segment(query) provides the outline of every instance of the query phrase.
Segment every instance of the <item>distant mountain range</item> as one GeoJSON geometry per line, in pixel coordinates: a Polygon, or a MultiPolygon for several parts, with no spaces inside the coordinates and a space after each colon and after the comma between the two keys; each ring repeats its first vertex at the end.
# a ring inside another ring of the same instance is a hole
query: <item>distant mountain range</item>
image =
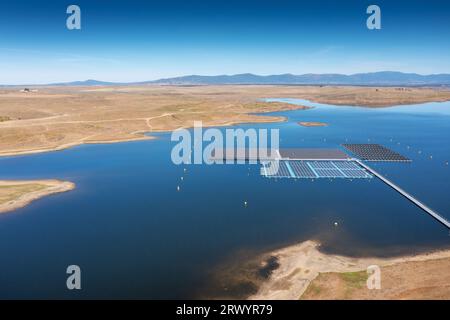
{"type": "Polygon", "coordinates": [[[364,85],[397,86],[438,86],[442,85],[446,86],[450,86],[450,74],[442,74],[422,75],[414,73],[407,73],[388,71],[383,72],[365,73],[361,73],[349,75],[339,74],[304,74],[300,75],[288,74],[272,75],[262,76],[249,73],[232,75],[222,75],[210,76],[192,75],[148,81],[123,83],[92,80],[47,84],[49,86],[97,86],[120,85],[141,85],[150,84],[173,85],[202,85],[241,84],[245,85],[258,84],[289,85],[364,85]]]}
{"type": "Polygon", "coordinates": [[[306,74],[300,75],[286,74],[262,76],[253,74],[222,75],[214,76],[204,76],[194,75],[172,78],[162,79],[155,81],[148,82],[146,83],[167,84],[183,84],[185,85],[192,84],[279,84],[308,85],[308,84],[321,85],[446,85],[450,84],[450,74],[423,75],[412,73],[407,73],[384,71],[386,72],[362,73],[350,75],[336,74],[306,74]]]}

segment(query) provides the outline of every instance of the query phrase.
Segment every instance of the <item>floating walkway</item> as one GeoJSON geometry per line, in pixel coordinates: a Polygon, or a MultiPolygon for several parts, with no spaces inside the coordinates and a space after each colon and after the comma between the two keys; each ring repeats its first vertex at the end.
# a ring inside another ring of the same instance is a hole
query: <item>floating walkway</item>
{"type": "Polygon", "coordinates": [[[386,184],[398,192],[417,206],[423,210],[445,226],[450,229],[450,222],[431,209],[408,193],[392,182],[384,177],[380,174],[365,164],[355,158],[356,162],[372,174],[377,177],[386,184]]]}
{"type": "MultiPolygon", "coordinates": [[[[281,149],[276,152],[278,156],[266,158],[266,161],[261,161],[261,174],[268,178],[301,178],[305,179],[328,178],[344,178],[348,179],[376,177],[427,213],[450,230],[450,222],[414,197],[364,163],[364,161],[379,161],[383,162],[387,161],[406,162],[412,161],[396,152],[378,144],[344,144],[343,146],[359,158],[352,157],[337,149],[281,149]]],[[[261,157],[252,157],[261,160],[261,157]]]]}

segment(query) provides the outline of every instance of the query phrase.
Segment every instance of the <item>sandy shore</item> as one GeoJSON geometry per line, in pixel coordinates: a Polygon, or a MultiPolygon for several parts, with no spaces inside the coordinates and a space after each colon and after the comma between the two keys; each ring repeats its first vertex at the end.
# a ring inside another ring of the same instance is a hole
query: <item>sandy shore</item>
{"type": "Polygon", "coordinates": [[[298,122],[299,125],[306,127],[321,127],[328,126],[328,124],[327,123],[319,122],[298,122]]]}
{"type": "MultiPolygon", "coordinates": [[[[450,250],[410,256],[391,258],[354,258],[321,253],[318,249],[320,245],[313,241],[308,241],[272,252],[270,256],[277,257],[279,266],[260,287],[257,293],[249,297],[249,299],[280,299],[295,300],[300,299],[307,289],[319,275],[356,272],[361,271],[365,272],[369,265],[378,265],[381,269],[383,290],[369,290],[365,288],[365,281],[359,290],[364,293],[357,294],[354,298],[371,299],[401,298],[405,297],[410,299],[423,298],[424,292],[434,287],[439,288],[440,297],[450,299],[450,274],[447,268],[450,264],[450,250]],[[396,273],[407,270],[407,265],[411,272],[402,274],[405,279],[401,281],[396,273]],[[421,270],[421,275],[413,271],[421,270]],[[384,278],[382,273],[386,273],[384,278]]],[[[336,291],[340,290],[348,293],[348,288],[338,288],[346,285],[342,281],[334,286],[332,281],[325,281],[325,286],[322,278],[322,287],[315,285],[316,292],[308,292],[308,297],[328,299],[339,298],[352,298],[350,295],[337,295],[336,291]],[[329,292],[324,292],[326,287],[329,292]]],[[[431,291],[429,297],[434,297],[431,291]]]]}
{"type": "Polygon", "coordinates": [[[1,181],[0,179],[0,213],[5,213],[25,206],[33,201],[52,194],[64,192],[71,190],[75,188],[75,184],[67,181],[51,180],[39,180],[1,181]]]}

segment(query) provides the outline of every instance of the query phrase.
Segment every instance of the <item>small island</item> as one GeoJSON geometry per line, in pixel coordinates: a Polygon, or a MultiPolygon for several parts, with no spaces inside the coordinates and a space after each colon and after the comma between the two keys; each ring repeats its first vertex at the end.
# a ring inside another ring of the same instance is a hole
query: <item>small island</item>
{"type": "Polygon", "coordinates": [[[319,122],[298,122],[299,125],[306,127],[324,127],[329,125],[327,123],[319,122]]]}
{"type": "Polygon", "coordinates": [[[32,180],[28,181],[0,181],[0,213],[11,211],[25,206],[33,201],[51,194],[65,192],[75,188],[75,184],[67,181],[51,180],[32,180]]]}

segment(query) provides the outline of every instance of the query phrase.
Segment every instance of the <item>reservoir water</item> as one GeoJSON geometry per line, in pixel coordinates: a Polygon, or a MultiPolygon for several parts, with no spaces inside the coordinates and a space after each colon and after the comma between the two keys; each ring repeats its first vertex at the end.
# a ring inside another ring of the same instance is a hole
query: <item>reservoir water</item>
{"type": "MultiPolygon", "coordinates": [[[[72,181],[77,185],[75,190],[41,199],[24,208],[0,216],[0,298],[197,298],[208,284],[211,270],[243,250],[258,252],[311,239],[320,240],[324,251],[348,255],[370,255],[385,256],[450,247],[449,230],[377,179],[336,180],[267,179],[260,176],[259,165],[205,165],[175,166],[169,157],[174,143],[170,141],[170,134],[160,133],[157,140],[98,145],[84,145],[61,151],[31,155],[0,158],[0,179],[29,179],[54,178],[72,181]],[[82,291],[66,290],[66,267],[73,264],[79,265],[82,271],[82,291]]],[[[380,143],[412,159],[412,163],[372,163],[371,166],[446,218],[450,220],[450,165],[450,102],[375,109],[324,105],[296,99],[274,99],[280,101],[313,106],[313,109],[273,113],[287,117],[287,121],[273,124],[246,124],[238,126],[244,128],[280,128],[280,147],[338,147],[343,143],[380,143]],[[327,127],[301,127],[298,121],[318,121],[328,123],[327,127]]]]}

